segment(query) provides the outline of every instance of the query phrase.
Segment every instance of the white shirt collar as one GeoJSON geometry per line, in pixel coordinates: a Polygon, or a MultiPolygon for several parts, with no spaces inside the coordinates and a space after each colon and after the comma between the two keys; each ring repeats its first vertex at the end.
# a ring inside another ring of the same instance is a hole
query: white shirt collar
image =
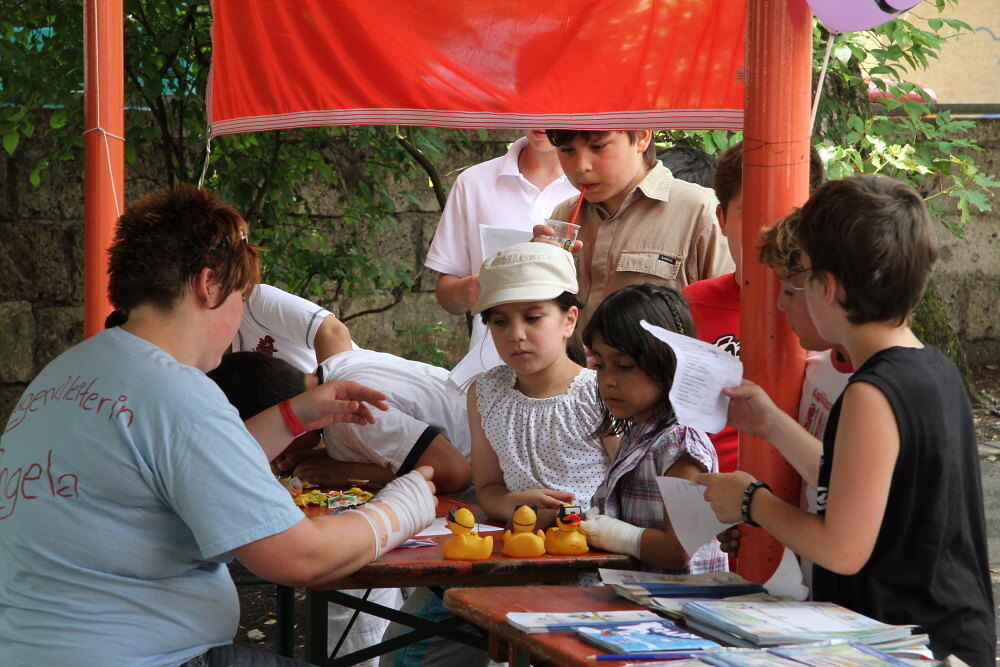
{"type": "Polygon", "coordinates": [[[498,178],[505,176],[512,176],[516,177],[520,175],[520,171],[518,165],[518,161],[520,153],[527,145],[527,139],[523,136],[514,142],[501,160],[498,176],[498,178]]]}

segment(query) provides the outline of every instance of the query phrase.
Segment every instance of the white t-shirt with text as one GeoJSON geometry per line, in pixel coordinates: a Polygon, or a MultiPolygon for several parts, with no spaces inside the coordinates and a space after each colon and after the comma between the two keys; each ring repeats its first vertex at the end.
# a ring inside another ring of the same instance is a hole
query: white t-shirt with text
{"type": "Polygon", "coordinates": [[[233,351],[256,351],[275,356],[284,360],[305,372],[312,373],[317,365],[314,346],[316,332],[325,318],[332,315],[330,311],[298,296],[266,284],[259,284],[253,290],[245,306],[240,326],[232,345],[233,351]]]}

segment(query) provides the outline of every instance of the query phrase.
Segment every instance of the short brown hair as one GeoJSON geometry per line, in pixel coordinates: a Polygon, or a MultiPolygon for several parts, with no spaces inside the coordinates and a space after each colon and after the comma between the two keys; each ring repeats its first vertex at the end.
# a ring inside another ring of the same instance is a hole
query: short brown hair
{"type": "Polygon", "coordinates": [[[760,263],[780,274],[788,275],[807,268],[801,262],[801,250],[794,236],[799,219],[799,211],[796,210],[771,226],[762,228],[759,233],[757,245],[758,257],[760,263]]]}
{"type": "MultiPolygon", "coordinates": [[[[579,137],[585,142],[600,139],[614,131],[619,131],[625,134],[630,145],[636,145],[640,131],[634,130],[568,130],[559,129],[555,130],[546,130],[546,134],[549,140],[554,146],[569,145],[573,140],[579,137]]],[[[649,144],[643,155],[644,162],[647,167],[651,168],[657,163],[656,151],[652,135],[649,144]]]]}
{"type": "Polygon", "coordinates": [[[113,241],[109,251],[109,299],[115,308],[127,314],[138,305],[150,303],[164,309],[171,309],[182,296],[184,291],[203,268],[212,268],[224,296],[238,290],[249,291],[259,280],[259,250],[246,242],[247,224],[234,209],[220,203],[213,193],[187,184],[177,184],[154,192],[133,203],[118,220],[113,241]]]}
{"type": "MultiPolygon", "coordinates": [[[[743,140],[729,147],[718,159],[712,185],[723,211],[727,211],[729,204],[742,192],[743,164],[743,140]]],[[[824,179],[825,172],[821,157],[814,147],[810,146],[809,165],[809,189],[810,193],[820,186],[824,179]]]]}
{"type": "Polygon", "coordinates": [[[845,296],[840,305],[848,312],[848,320],[855,324],[888,321],[903,325],[920,300],[937,253],[931,232],[931,223],[923,200],[912,187],[890,178],[871,174],[828,182],[817,189],[802,208],[795,235],[800,246],[808,255],[812,271],[811,280],[824,271],[832,274],[843,287],[845,296]]]}

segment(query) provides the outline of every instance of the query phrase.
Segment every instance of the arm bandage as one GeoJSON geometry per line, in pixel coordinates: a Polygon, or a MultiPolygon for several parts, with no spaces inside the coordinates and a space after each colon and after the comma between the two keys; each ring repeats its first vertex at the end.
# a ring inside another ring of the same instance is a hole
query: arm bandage
{"type": "Polygon", "coordinates": [[[436,501],[426,481],[419,473],[414,471],[393,480],[367,504],[361,508],[350,511],[361,515],[371,528],[375,541],[375,558],[378,558],[429,525],[435,517],[436,501]],[[397,526],[393,530],[393,518],[397,526]]]}

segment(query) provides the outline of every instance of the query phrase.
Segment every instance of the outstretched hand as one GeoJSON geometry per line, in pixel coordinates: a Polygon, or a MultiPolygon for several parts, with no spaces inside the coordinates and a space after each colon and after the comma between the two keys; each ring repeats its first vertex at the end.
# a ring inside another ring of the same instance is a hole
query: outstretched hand
{"type": "Polygon", "coordinates": [[[516,504],[536,505],[538,509],[557,509],[564,504],[572,503],[575,497],[573,493],[543,488],[539,488],[520,492],[515,492],[510,495],[515,496],[516,504]]]}
{"type": "Polygon", "coordinates": [[[736,524],[742,521],[740,510],[743,494],[749,484],[756,480],[750,474],[740,471],[730,473],[703,473],[696,476],[693,481],[707,487],[703,498],[710,503],[713,511],[719,521],[725,524],[736,524]]]}
{"type": "Polygon", "coordinates": [[[307,430],[315,430],[332,423],[341,422],[353,423],[363,425],[376,422],[368,405],[383,411],[389,409],[385,403],[386,395],[380,392],[355,382],[333,380],[317,386],[291,399],[291,406],[298,419],[307,430]]]}
{"type": "Polygon", "coordinates": [[[722,393],[731,398],[728,410],[727,419],[727,424],[740,431],[768,439],[779,410],[764,390],[752,381],[743,378],[740,386],[722,389],[722,393]]]}

